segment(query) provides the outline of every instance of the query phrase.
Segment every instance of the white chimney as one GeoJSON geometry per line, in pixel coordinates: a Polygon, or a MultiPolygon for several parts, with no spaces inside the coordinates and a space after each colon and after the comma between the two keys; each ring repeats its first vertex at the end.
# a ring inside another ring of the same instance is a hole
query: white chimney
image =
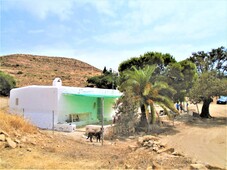
{"type": "Polygon", "coordinates": [[[52,85],[55,86],[62,86],[62,82],[60,78],[55,78],[53,81],[52,85]]]}

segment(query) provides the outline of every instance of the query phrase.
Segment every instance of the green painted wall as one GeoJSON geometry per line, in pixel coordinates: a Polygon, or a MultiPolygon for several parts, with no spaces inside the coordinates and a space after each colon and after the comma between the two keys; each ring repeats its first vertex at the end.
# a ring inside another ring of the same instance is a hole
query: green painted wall
{"type": "MultiPolygon", "coordinates": [[[[98,121],[98,119],[101,119],[101,115],[100,117],[101,111],[101,102],[100,98],[92,97],[81,96],[71,95],[63,95],[60,97],[59,106],[59,117],[58,115],[59,122],[65,122],[68,118],[69,120],[69,114],[75,113],[78,114],[82,121],[86,121],[84,120],[87,119],[88,123],[98,121]],[[81,113],[86,113],[84,112],[89,112],[91,113],[89,117],[89,118],[84,115],[82,115],[80,116],[81,113]]],[[[104,101],[104,119],[109,120],[111,120],[114,113],[113,106],[115,99],[111,98],[105,98],[104,101]]]]}

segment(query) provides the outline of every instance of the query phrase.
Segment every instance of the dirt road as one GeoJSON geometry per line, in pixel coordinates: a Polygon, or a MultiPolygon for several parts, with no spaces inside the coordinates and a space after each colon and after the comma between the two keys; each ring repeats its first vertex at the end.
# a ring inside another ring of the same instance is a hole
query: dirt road
{"type": "MultiPolygon", "coordinates": [[[[182,116],[182,118],[177,121],[176,129],[178,132],[172,135],[166,135],[162,136],[162,142],[167,144],[175,148],[179,152],[181,152],[195,160],[215,166],[227,169],[227,138],[226,140],[227,132],[227,105],[218,105],[214,103],[210,105],[210,111],[211,115],[215,117],[214,119],[204,120],[199,118],[195,118],[190,120],[187,118],[187,123],[182,123],[187,115],[182,116]]],[[[199,105],[199,109],[201,110],[201,105],[199,105]]],[[[191,106],[192,110],[195,106],[191,106]]]]}

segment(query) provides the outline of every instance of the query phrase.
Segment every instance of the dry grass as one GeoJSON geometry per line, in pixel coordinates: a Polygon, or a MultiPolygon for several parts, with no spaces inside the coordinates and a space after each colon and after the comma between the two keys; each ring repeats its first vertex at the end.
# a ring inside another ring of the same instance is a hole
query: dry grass
{"type": "Polygon", "coordinates": [[[23,133],[35,133],[37,132],[37,128],[36,127],[32,125],[28,122],[22,117],[17,115],[10,114],[3,110],[0,110],[0,129],[1,129],[9,133],[14,131],[15,130],[19,131],[23,133]]]}

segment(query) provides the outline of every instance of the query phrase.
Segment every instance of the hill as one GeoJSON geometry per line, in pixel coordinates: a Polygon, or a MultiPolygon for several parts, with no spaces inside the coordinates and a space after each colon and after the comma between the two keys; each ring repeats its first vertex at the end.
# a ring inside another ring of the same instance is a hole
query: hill
{"type": "Polygon", "coordinates": [[[53,78],[59,77],[61,78],[64,86],[75,86],[82,87],[86,86],[86,81],[88,77],[91,77],[97,75],[101,75],[102,71],[86,63],[79,60],[75,59],[60,57],[53,57],[43,56],[24,54],[13,54],[11,55],[0,56],[0,70],[13,76],[17,83],[17,87],[20,87],[30,85],[52,85],[53,78]]]}

